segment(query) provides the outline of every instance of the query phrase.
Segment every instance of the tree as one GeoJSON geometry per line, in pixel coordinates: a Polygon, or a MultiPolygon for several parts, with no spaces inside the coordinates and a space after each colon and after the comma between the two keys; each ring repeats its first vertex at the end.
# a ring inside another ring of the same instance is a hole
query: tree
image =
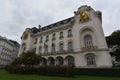
{"type": "Polygon", "coordinates": [[[118,31],[114,31],[111,35],[106,37],[106,42],[107,40],[108,47],[110,47],[114,48],[114,45],[117,45],[116,49],[114,51],[110,52],[111,56],[116,58],[114,59],[118,62],[120,62],[120,30],[116,30],[118,31]]]}
{"type": "Polygon", "coordinates": [[[111,52],[110,51],[111,56],[115,57],[115,61],[120,62],[120,47],[117,47],[115,51],[111,52]]]}
{"type": "Polygon", "coordinates": [[[114,31],[111,35],[106,37],[106,39],[108,46],[119,45],[120,47],[120,30],[116,30],[118,31],[114,31]]]}
{"type": "Polygon", "coordinates": [[[16,65],[22,65],[20,64],[27,65],[38,65],[40,62],[40,56],[36,54],[34,53],[36,52],[30,51],[29,51],[25,53],[21,53],[23,54],[19,56],[21,57],[16,58],[14,62],[11,64],[16,65]]]}

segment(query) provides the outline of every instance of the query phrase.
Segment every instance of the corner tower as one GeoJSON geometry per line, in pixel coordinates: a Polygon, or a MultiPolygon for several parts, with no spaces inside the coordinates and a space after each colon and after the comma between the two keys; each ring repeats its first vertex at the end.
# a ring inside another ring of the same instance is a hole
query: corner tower
{"type": "Polygon", "coordinates": [[[74,40],[75,50],[76,52],[80,52],[82,54],[78,55],[80,56],[76,55],[76,66],[78,63],[78,66],[83,67],[96,67],[94,66],[99,67],[111,67],[112,65],[111,61],[111,57],[109,53],[109,50],[107,46],[103,30],[102,25],[102,13],[100,11],[96,11],[92,8],[90,6],[84,5],[85,6],[81,6],[78,10],[74,12],[74,17],[75,23],[73,28],[74,36],[74,40]],[[86,62],[87,60],[87,64],[86,62]],[[92,65],[93,64],[95,65],[92,65]]]}

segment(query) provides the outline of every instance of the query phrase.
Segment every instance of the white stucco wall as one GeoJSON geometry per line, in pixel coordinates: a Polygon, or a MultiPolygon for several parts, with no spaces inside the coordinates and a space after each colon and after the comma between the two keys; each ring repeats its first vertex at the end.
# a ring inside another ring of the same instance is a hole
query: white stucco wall
{"type": "MultiPolygon", "coordinates": [[[[97,12],[92,9],[88,11],[89,15],[89,21],[84,22],[80,22],[80,13],[74,15],[74,23],[71,28],[71,26],[65,29],[61,29],[54,31],[52,31],[52,29],[44,31],[46,34],[40,35],[44,32],[40,32],[36,34],[31,36],[30,31],[29,33],[28,31],[29,35],[27,40],[23,40],[22,38],[22,43],[26,43],[26,51],[33,49],[31,48],[36,48],[36,54],[40,54],[39,50],[39,47],[42,46],[42,52],[41,54],[44,54],[44,41],[48,46],[48,51],[50,54],[51,50],[51,44],[54,43],[55,43],[56,51],[57,53],[59,50],[59,43],[62,42],[64,43],[64,50],[67,51],[68,49],[68,41],[72,41],[73,43],[73,49],[74,51],[72,55],[75,59],[75,66],[78,67],[89,67],[86,65],[86,61],[85,56],[87,53],[92,53],[96,55],[96,66],[92,66],[95,67],[111,67],[112,65],[111,61],[111,57],[110,57],[105,39],[102,27],[102,23],[100,18],[97,13],[99,12],[97,12]],[[97,47],[92,51],[92,50],[88,51],[84,51],[81,49],[85,47],[84,42],[84,41],[83,37],[88,34],[90,34],[92,36],[93,42],[93,46],[97,47]],[[72,37],[68,37],[68,30],[71,29],[72,29],[72,37]],[[52,34],[55,33],[56,35],[56,40],[54,41],[52,41],[52,34]],[[61,30],[63,33],[63,39],[59,39],[60,34],[61,30]],[[45,42],[46,39],[46,35],[50,35],[49,36],[49,41],[47,42],[45,42]],[[37,38],[37,44],[34,44],[34,39],[37,38]],[[42,43],[40,43],[40,38],[43,37],[42,43]],[[90,31],[83,31],[86,29],[90,29],[90,31]],[[49,33],[47,34],[47,32],[51,32],[49,33]]],[[[51,55],[53,57],[60,56],[64,57],[70,54],[63,54],[59,55],[58,54],[54,55],[51,55]]],[[[81,10],[78,10],[78,12],[83,10],[85,9],[86,11],[86,8],[81,8],[81,10]]],[[[45,57],[49,57],[50,55],[45,55],[47,56],[42,56],[45,57]]],[[[63,27],[65,26],[58,26],[57,28],[63,27]]],[[[21,53],[22,49],[20,49],[20,55],[21,53]]],[[[53,29],[55,29],[54,27],[53,29]]]]}

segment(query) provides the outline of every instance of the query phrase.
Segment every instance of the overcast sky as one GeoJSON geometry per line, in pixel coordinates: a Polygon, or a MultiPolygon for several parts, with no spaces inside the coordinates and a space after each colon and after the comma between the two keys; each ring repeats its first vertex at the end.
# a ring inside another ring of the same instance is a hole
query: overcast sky
{"type": "Polygon", "coordinates": [[[95,9],[95,10],[99,10],[102,11],[103,27],[104,32],[106,36],[111,34],[114,30],[116,30],[120,29],[120,0],[0,0],[0,35],[9,38],[7,39],[12,39],[19,42],[19,43],[21,42],[20,38],[22,34],[25,29],[25,28],[30,27],[38,26],[39,25],[44,26],[55,22],[58,21],[68,18],[74,15],[74,13],[72,13],[78,9],[78,7],[79,7],[83,5],[88,5],[95,9]]]}

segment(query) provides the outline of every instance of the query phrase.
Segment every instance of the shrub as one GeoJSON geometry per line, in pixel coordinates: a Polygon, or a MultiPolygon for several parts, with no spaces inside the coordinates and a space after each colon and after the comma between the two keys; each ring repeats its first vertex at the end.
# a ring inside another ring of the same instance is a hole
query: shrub
{"type": "Polygon", "coordinates": [[[29,51],[25,53],[21,53],[23,54],[21,55],[13,61],[11,65],[38,65],[40,63],[40,59],[41,57],[40,56],[35,54],[35,52],[31,51],[29,51]]]}
{"type": "Polygon", "coordinates": [[[113,76],[111,77],[115,76],[116,77],[120,77],[120,68],[76,68],[76,75],[85,75],[98,76],[113,76]]]}
{"type": "Polygon", "coordinates": [[[62,67],[55,66],[57,67],[53,66],[25,66],[15,65],[17,66],[13,65],[10,65],[6,67],[6,70],[11,73],[20,74],[37,74],[41,75],[54,76],[60,76],[73,77],[75,74],[75,69],[72,67],[60,66],[62,67]]]}

